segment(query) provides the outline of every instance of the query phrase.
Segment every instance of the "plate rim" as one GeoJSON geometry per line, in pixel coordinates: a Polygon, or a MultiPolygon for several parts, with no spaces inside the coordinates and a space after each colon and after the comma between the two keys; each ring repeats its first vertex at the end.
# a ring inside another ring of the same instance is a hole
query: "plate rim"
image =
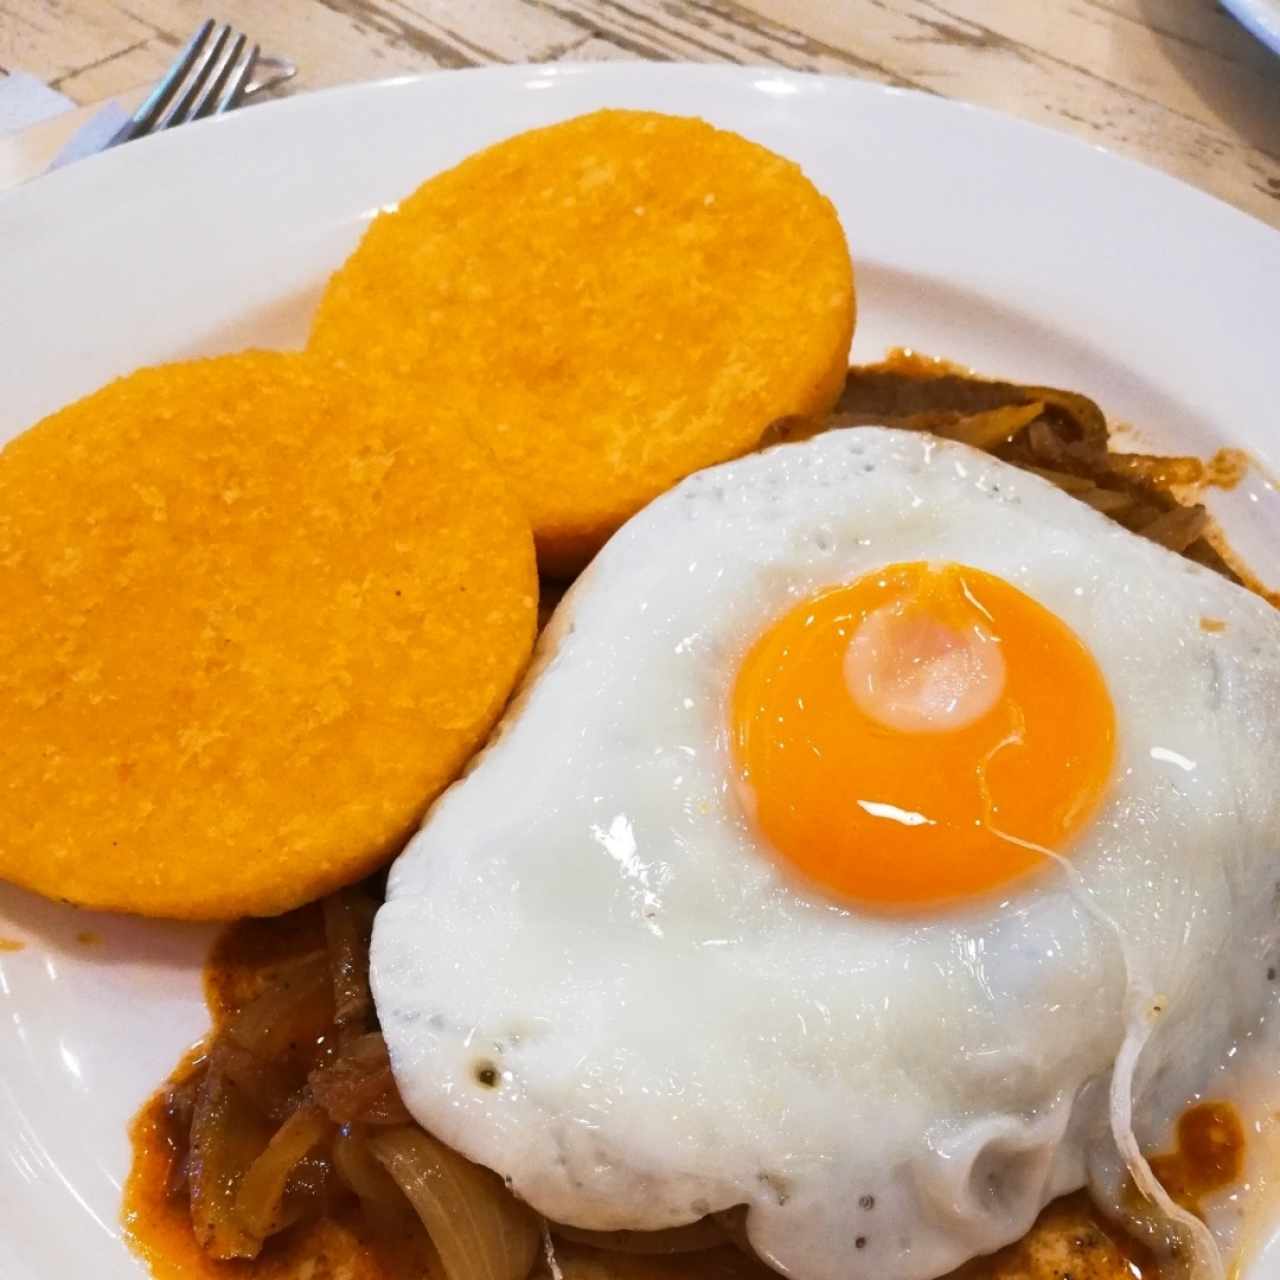
{"type": "MultiPolygon", "coordinates": [[[[259,105],[282,117],[289,113],[303,118],[346,97],[365,96],[429,82],[443,87],[461,76],[510,81],[514,87],[531,76],[561,79],[597,78],[606,83],[621,72],[629,85],[688,77],[703,81],[725,80],[747,87],[752,77],[767,76],[770,80],[800,85],[808,94],[835,90],[861,103],[874,103],[876,110],[894,101],[905,101],[909,110],[940,115],[954,126],[973,129],[982,137],[996,131],[1016,140],[1017,145],[1049,148],[1061,145],[1074,156],[1087,157],[1090,167],[1103,166],[1114,176],[1102,182],[1138,182],[1158,200],[1162,192],[1174,191],[1181,206],[1199,210],[1194,221],[1217,219],[1218,234],[1244,234],[1252,226],[1274,234],[1252,241],[1266,246],[1268,264],[1274,264],[1280,281],[1280,232],[1248,213],[1145,162],[1093,144],[1067,132],[989,108],[854,77],[797,71],[769,66],[726,66],[711,63],[521,64],[399,76],[324,89],[259,105]]],[[[183,129],[107,153],[102,153],[12,190],[0,202],[0,229],[13,202],[36,201],[31,211],[38,211],[42,202],[62,203],[64,194],[90,190],[115,164],[145,171],[151,156],[162,157],[166,146],[176,152],[212,135],[183,129]]],[[[198,128],[247,129],[258,111],[201,121],[198,128]]],[[[5,1083],[5,1072],[0,1064],[0,1087],[5,1083]]],[[[1280,318],[1280,294],[1273,303],[1280,318]]],[[[5,1248],[0,1238],[0,1262],[5,1248]]]]}
{"type": "Polygon", "coordinates": [[[1280,56],[1280,5],[1273,0],[1221,0],[1225,7],[1236,20],[1252,35],[1273,52],[1280,56]]]}
{"type": "MultiPolygon", "coordinates": [[[[1147,161],[1044,122],[1030,120],[990,106],[856,76],[799,70],[764,64],[734,64],[688,61],[660,62],[640,59],[615,62],[510,63],[403,74],[322,87],[253,104],[253,108],[205,118],[173,130],[147,136],[127,144],[94,153],[74,163],[38,175],[0,194],[0,214],[25,197],[57,196],[60,188],[99,175],[104,164],[119,164],[125,156],[153,155],[165,148],[193,146],[213,129],[243,128],[265,110],[282,117],[325,109],[344,100],[402,90],[408,86],[446,85],[460,78],[522,81],[528,79],[569,80],[616,77],[663,80],[672,78],[719,79],[737,82],[760,76],[793,86],[792,92],[834,92],[913,103],[912,109],[942,114],[952,121],[962,118],[984,122],[985,127],[1017,132],[1092,156],[1095,161],[1129,170],[1132,178],[1167,184],[1184,198],[1191,192],[1207,208],[1236,215],[1248,225],[1271,233],[1280,248],[1280,230],[1248,211],[1147,161]]],[[[1252,0],[1223,0],[1232,7],[1252,7],[1252,0]]]]}

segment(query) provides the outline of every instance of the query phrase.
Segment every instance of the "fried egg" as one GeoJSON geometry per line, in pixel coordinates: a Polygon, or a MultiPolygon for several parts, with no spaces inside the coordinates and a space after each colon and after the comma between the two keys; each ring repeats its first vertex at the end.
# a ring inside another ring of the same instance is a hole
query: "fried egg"
{"type": "Polygon", "coordinates": [[[1118,1198],[1124,1174],[1152,1183],[1141,1155],[1165,1143],[1180,1112],[1273,1017],[1280,806],[1272,751],[1280,725],[1280,615],[1240,587],[1120,528],[1035,476],[958,445],[880,428],[856,428],[781,447],[696,474],[633,518],[607,545],[563,602],[543,639],[533,673],[486,753],[438,802],[394,868],[373,939],[372,981],[398,1084],[414,1117],[554,1220],[592,1229],[660,1229],[743,1204],[750,1242],[765,1261],[800,1280],[929,1280],[1023,1235],[1049,1199],[1089,1182],[1118,1198]]]}

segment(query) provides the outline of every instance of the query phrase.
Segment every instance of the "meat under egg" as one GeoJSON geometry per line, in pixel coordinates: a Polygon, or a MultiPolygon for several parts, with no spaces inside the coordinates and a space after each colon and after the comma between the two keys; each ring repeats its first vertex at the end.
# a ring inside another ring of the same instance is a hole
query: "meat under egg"
{"type": "MultiPolygon", "coordinates": [[[[548,1218],[590,1228],[660,1229],[740,1204],[758,1254],[798,1280],[928,1280],[1024,1234],[1045,1202],[1088,1181],[1114,1197],[1126,1170],[1151,1183],[1137,1149],[1156,1150],[1225,1060],[1274,1022],[1280,804],[1273,763],[1280,720],[1280,614],[1239,587],[1126,532],[1034,476],[962,447],[913,434],[861,427],[782,447],[695,475],[639,514],[612,539],[559,608],[526,687],[484,757],[440,800],[394,869],[375,931],[371,978],[405,1103],[427,1129],[500,1174],[548,1218]]],[[[1210,1241],[1182,1251],[1212,1266],[1210,1241]]]]}

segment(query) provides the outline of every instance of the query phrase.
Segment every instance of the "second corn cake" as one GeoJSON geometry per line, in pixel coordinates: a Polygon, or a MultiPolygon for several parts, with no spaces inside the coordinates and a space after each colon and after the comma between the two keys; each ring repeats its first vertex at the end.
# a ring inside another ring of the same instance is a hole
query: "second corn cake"
{"type": "Polygon", "coordinates": [[[531,517],[543,572],[566,576],[578,570],[623,521],[686,474],[752,450],[770,423],[783,416],[825,412],[842,385],[854,321],[853,274],[845,238],[835,210],[791,160],[699,120],[647,112],[606,110],[512,137],[427,181],[392,213],[381,214],[327,288],[314,326],[312,349],[370,376],[379,396],[462,422],[487,442],[511,478],[531,517]]]}

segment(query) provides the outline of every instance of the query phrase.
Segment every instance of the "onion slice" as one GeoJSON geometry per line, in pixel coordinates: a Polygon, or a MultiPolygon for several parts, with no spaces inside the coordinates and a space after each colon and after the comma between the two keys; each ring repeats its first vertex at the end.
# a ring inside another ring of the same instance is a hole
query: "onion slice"
{"type": "Polygon", "coordinates": [[[403,1206],[407,1212],[409,1205],[402,1191],[369,1149],[367,1135],[357,1126],[347,1126],[339,1130],[333,1144],[333,1162],[338,1176],[363,1204],[372,1203],[403,1206]]]}
{"type": "Polygon", "coordinates": [[[313,1042],[327,1031],[333,1022],[333,997],[328,955],[322,950],[280,972],[273,983],[234,1017],[226,1027],[226,1036],[259,1058],[271,1061],[313,1042]]]}
{"type": "Polygon", "coordinates": [[[375,1125],[405,1125],[413,1122],[396,1088],[384,1039],[379,1033],[370,1033],[348,1041],[331,1063],[312,1072],[309,1078],[311,1094],[336,1124],[345,1125],[357,1122],[375,1125]]]}
{"type": "MultiPolygon", "coordinates": [[[[370,1151],[366,1135],[358,1124],[340,1129],[332,1145],[333,1166],[338,1176],[359,1200],[362,1216],[378,1241],[396,1243],[397,1254],[421,1258],[423,1265],[420,1269],[423,1276],[439,1275],[439,1264],[428,1265],[434,1258],[434,1250],[418,1216],[397,1184],[370,1151]]],[[[414,1273],[404,1269],[406,1276],[414,1273]]]]}
{"type": "Polygon", "coordinates": [[[1164,513],[1144,526],[1140,531],[1142,535],[1174,552],[1182,553],[1204,533],[1208,522],[1207,510],[1201,505],[1176,507],[1164,513]]]}
{"type": "Polygon", "coordinates": [[[369,1137],[369,1147],[414,1206],[439,1254],[447,1280],[526,1280],[538,1255],[541,1242],[540,1222],[536,1215],[506,1188],[497,1175],[468,1161],[415,1126],[406,1126],[379,1131],[369,1137]]]}
{"type": "Polygon", "coordinates": [[[298,1072],[286,1062],[261,1058],[247,1051],[224,1033],[214,1042],[213,1053],[222,1072],[264,1116],[277,1123],[283,1122],[295,1108],[301,1091],[297,1079],[298,1072]]]}
{"type": "Polygon", "coordinates": [[[262,1246],[262,1238],[244,1228],[235,1212],[236,1192],[245,1173],[269,1144],[270,1126],[219,1067],[215,1057],[198,1091],[193,1114],[188,1165],[191,1221],[197,1243],[206,1254],[220,1260],[255,1257],[262,1246]]]}
{"type": "Polygon", "coordinates": [[[595,1231],[551,1223],[551,1231],[555,1237],[611,1252],[647,1255],[688,1253],[705,1250],[725,1243],[728,1237],[720,1222],[709,1216],[692,1223],[672,1228],[651,1231],[633,1230],[595,1231]]]}
{"type": "Polygon", "coordinates": [[[986,451],[1011,440],[1043,414],[1045,406],[1042,401],[1034,401],[1028,404],[1004,406],[968,416],[953,423],[940,423],[935,430],[936,434],[986,451]]]}
{"type": "Polygon", "coordinates": [[[284,1200],[289,1180],[296,1167],[318,1146],[330,1136],[333,1126],[320,1107],[314,1104],[305,1104],[293,1112],[271,1138],[266,1148],[245,1173],[237,1188],[234,1206],[235,1215],[246,1232],[262,1241],[285,1225],[284,1200]]]}
{"type": "Polygon", "coordinates": [[[727,1244],[700,1251],[665,1255],[640,1255],[609,1252],[562,1240],[554,1251],[561,1280],[778,1280],[778,1275],[753,1255],[727,1244]]]}
{"type": "Polygon", "coordinates": [[[334,1002],[334,1019],[341,1042],[357,1036],[367,1027],[374,1010],[369,981],[369,947],[374,911],[372,901],[360,889],[345,889],[326,897],[322,904],[325,932],[329,955],[334,1002]]]}

